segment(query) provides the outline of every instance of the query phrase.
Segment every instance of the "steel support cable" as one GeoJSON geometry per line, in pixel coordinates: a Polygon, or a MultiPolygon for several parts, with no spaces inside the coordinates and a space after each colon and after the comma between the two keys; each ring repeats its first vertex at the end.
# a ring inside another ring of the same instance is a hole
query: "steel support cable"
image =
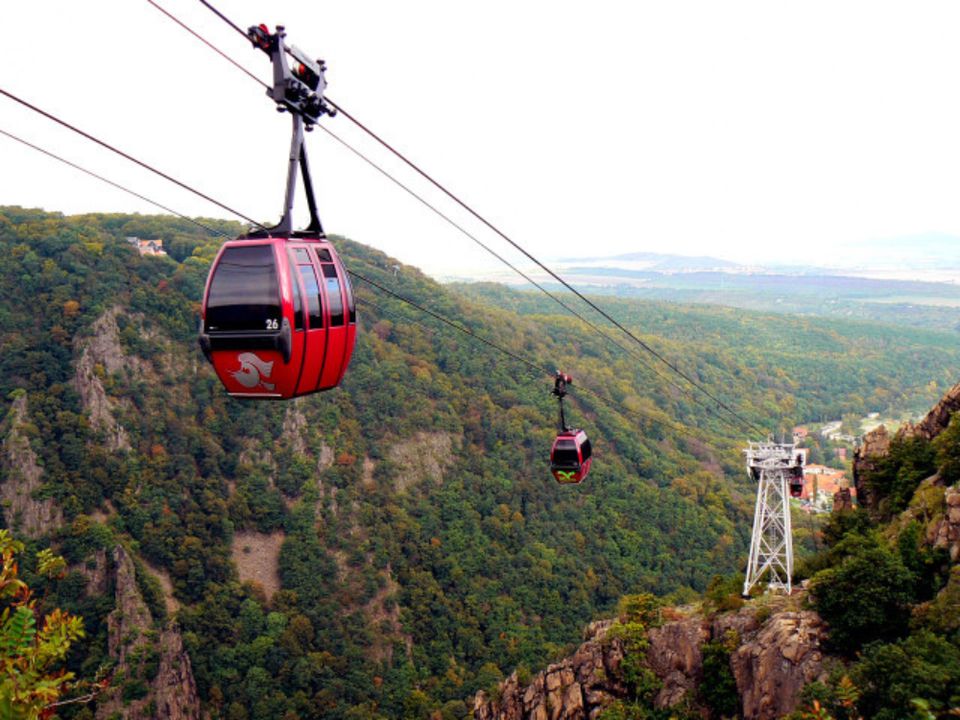
{"type": "Polygon", "coordinates": [[[0,93],[12,100],[81,136],[142,167],[188,191],[214,204],[232,214],[245,220],[258,228],[265,229],[265,226],[244,214],[159,170],[147,163],[136,158],[108,143],[86,132],[50,113],[45,111],[10,92],[0,87],[0,93]]]}
{"type": "Polygon", "coordinates": [[[538,373],[552,376],[555,371],[539,365],[490,340],[485,338],[466,327],[451,320],[433,310],[399,294],[389,289],[373,280],[349,269],[349,274],[388,295],[420,311],[461,332],[466,334],[491,347],[532,369],[538,373]]]}
{"type": "MultiPolygon", "coordinates": [[[[355,124],[367,133],[439,189],[512,245],[590,306],[646,349],[680,375],[696,386],[703,392],[716,401],[717,405],[738,417],[740,417],[722,402],[692,380],[646,344],[584,296],[525,250],[479,215],[475,211],[460,200],[400,153],[331,100],[332,105],[342,112],[355,124]]],[[[36,107],[14,95],[0,88],[0,93],[12,99],[100,145],[153,172],[187,190],[246,220],[257,227],[264,228],[262,224],[220,202],[137,159],[52,115],[36,107]]],[[[155,7],[220,55],[242,70],[258,83],[265,85],[262,81],[230,58],[183,23],[151,1],[147,0],[155,7]]],[[[247,40],[247,34],[205,0],[199,0],[201,2],[247,40]]],[[[551,297],[554,296],[511,265],[511,263],[505,263],[526,279],[551,297]]],[[[590,327],[597,327],[575,312],[571,311],[590,327]]],[[[691,395],[695,402],[712,412],[712,409],[698,401],[691,395]]],[[[564,308],[569,307],[555,298],[564,308]]],[[[392,179],[406,189],[401,183],[388,175],[392,179]]],[[[332,136],[336,137],[333,133],[322,128],[332,136]]],[[[496,253],[488,249],[496,257],[500,258],[496,253]]],[[[610,339],[622,349],[622,345],[610,339]]],[[[653,369],[650,365],[645,364],[648,368],[653,369]]],[[[487,247],[478,241],[482,247],[487,247]]],[[[604,337],[610,337],[601,332],[604,337]]],[[[348,145],[347,148],[354,149],[348,145]]],[[[674,384],[678,389],[683,390],[674,384]]]]}
{"type": "MultiPolygon", "coordinates": [[[[634,355],[642,365],[681,392],[686,393],[685,389],[676,384],[637,353],[632,351],[569,305],[556,295],[528,275],[438,208],[338,135],[323,125],[318,124],[317,127],[371,167],[388,179],[454,228],[548,297],[569,313],[585,324],[591,329],[626,353],[634,355]]],[[[710,412],[709,406],[702,405],[710,412]]]]}
{"type": "Polygon", "coordinates": [[[746,427],[763,434],[763,430],[754,424],[711,392],[699,382],[636,335],[558,274],[547,266],[440,183],[333,100],[326,96],[326,101],[340,113],[414,171],[489,229],[511,245],[596,312],[617,328],[646,351],[717,404],[746,427]]]}
{"type": "MultiPolygon", "coordinates": [[[[554,370],[541,366],[486,338],[432,310],[352,270],[348,270],[350,275],[368,284],[387,295],[431,316],[448,326],[504,354],[521,363],[539,375],[554,377],[554,370]]],[[[586,386],[578,384],[579,390],[596,398],[619,414],[642,418],[668,428],[676,433],[700,440],[690,429],[641,411],[632,410],[586,386]]],[[[384,309],[368,301],[363,301],[382,310],[384,309]]],[[[423,326],[413,321],[416,325],[423,326]]]]}
{"type": "MultiPolygon", "coordinates": [[[[702,384],[660,353],[597,305],[554,271],[548,267],[417,165],[333,100],[325,95],[325,100],[340,113],[409,167],[500,237],[524,255],[637,344],[679,376],[710,399],[744,426],[762,435],[767,433],[711,392],[702,384]]],[[[249,40],[245,32],[206,0],[198,0],[242,36],[249,40]]]]}
{"type": "Polygon", "coordinates": [[[246,32],[241,28],[230,20],[210,3],[205,0],[198,0],[207,8],[248,41],[250,40],[246,32]]]}
{"type": "MultiPolygon", "coordinates": [[[[485,338],[466,327],[451,320],[442,315],[403,296],[358,273],[350,271],[351,275],[392,297],[424,313],[521,363],[539,375],[553,376],[552,370],[537,364],[485,338]]],[[[42,148],[0,129],[0,133],[33,149],[103,182],[132,195],[192,223],[205,230],[221,237],[232,238],[233,236],[205,225],[154,200],[42,148]]],[[[690,430],[653,416],[624,408],[625,412],[618,410],[616,402],[586,387],[580,386],[583,391],[596,397],[620,414],[631,414],[665,426],[677,433],[696,438],[690,430]]],[[[363,301],[374,306],[370,301],[363,301]]]]}
{"type": "MultiPolygon", "coordinates": [[[[319,123],[319,128],[351,152],[394,183],[510,269],[605,339],[611,342],[624,352],[633,355],[643,365],[658,377],[671,385],[680,392],[689,395],[696,404],[713,413],[713,408],[700,402],[697,398],[659,371],[639,354],[631,351],[597,325],[586,318],[479,239],[439,209],[338,135],[319,123]]],[[[269,87],[237,62],[170,13],[159,6],[152,0],[146,0],[152,5],[222,57],[262,85],[269,87]]],[[[245,38],[249,40],[246,33],[205,0],[199,1],[245,38]]]]}
{"type": "MultiPolygon", "coordinates": [[[[676,425],[664,419],[638,411],[634,411],[599,393],[588,387],[578,384],[578,392],[593,396],[616,413],[623,416],[643,419],[664,426],[679,435],[692,438],[701,442],[706,442],[703,438],[698,436],[687,427],[676,425]]],[[[425,325],[409,318],[402,318],[396,313],[366,298],[357,296],[357,300],[361,305],[372,307],[384,315],[391,315],[405,323],[416,325],[426,331],[433,330],[425,325]]],[[[398,298],[403,302],[407,302],[406,298],[398,298]]],[[[541,371],[537,370],[536,375],[541,375],[541,371]]],[[[471,336],[479,340],[479,337],[471,336]]]]}
{"type": "MultiPolygon", "coordinates": [[[[315,125],[353,154],[403,190],[514,272],[520,276],[555,302],[627,353],[627,349],[560,299],[498,253],[438,208],[338,135],[323,125],[315,125]]],[[[230,57],[170,13],[159,6],[152,0],[146,1],[158,9],[192,35],[216,52],[233,65],[239,68],[258,82],[269,88],[267,84],[262,82],[230,57]]],[[[222,19],[240,34],[249,39],[242,30],[205,0],[199,1],[222,19]]],[[[651,366],[641,359],[645,366],[656,372],[651,366]]]]}
{"type": "Polygon", "coordinates": [[[1,134],[32,149],[69,166],[75,169],[167,212],[191,223],[215,235],[226,237],[233,237],[223,232],[210,227],[200,222],[149,198],[120,184],[102,176],[56,154],[29,142],[0,128],[1,134]]]}
{"type": "MultiPolygon", "coordinates": [[[[385,316],[392,316],[407,324],[412,324],[427,332],[431,332],[435,329],[408,317],[403,317],[398,313],[382,306],[364,297],[357,295],[356,300],[363,305],[373,308],[385,316]]],[[[452,322],[442,321],[446,324],[467,335],[473,339],[500,350],[499,348],[486,342],[483,338],[452,322]]],[[[418,310],[422,310],[414,302],[395,293],[394,298],[418,310]]],[[[542,376],[546,369],[538,366],[527,366],[527,370],[538,377],[542,376]]],[[[515,358],[511,355],[511,358],[526,365],[528,364],[521,358],[515,358]]]]}
{"type": "MultiPolygon", "coordinates": [[[[264,82],[253,73],[203,37],[153,0],[145,0],[151,5],[174,22],[227,61],[236,67],[262,86],[269,91],[271,87],[268,83],[264,82]]],[[[217,13],[220,17],[228,22],[225,17],[217,13]]],[[[245,38],[247,34],[240,31],[245,38]]]]}

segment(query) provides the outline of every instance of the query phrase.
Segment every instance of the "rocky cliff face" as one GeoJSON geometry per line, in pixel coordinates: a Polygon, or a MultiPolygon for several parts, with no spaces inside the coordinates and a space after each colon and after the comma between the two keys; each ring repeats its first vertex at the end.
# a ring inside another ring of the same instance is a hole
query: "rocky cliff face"
{"type": "Polygon", "coordinates": [[[125,720],[149,720],[153,718],[166,718],[172,720],[199,720],[201,716],[199,700],[189,658],[184,649],[179,630],[172,624],[160,630],[155,629],[151,613],[144,602],[136,583],[136,572],[133,561],[120,545],[113,552],[116,580],[116,608],[108,617],[108,640],[110,656],[117,662],[112,685],[98,700],[97,719],[118,718],[125,720]]]}
{"type": "Polygon", "coordinates": [[[92,426],[104,433],[107,447],[112,450],[130,450],[130,444],[127,432],[117,419],[117,401],[108,396],[103,380],[111,374],[121,372],[128,368],[137,369],[140,361],[129,358],[124,354],[120,341],[117,320],[121,308],[115,307],[107,311],[92,324],[90,336],[78,339],[76,343],[79,358],[77,362],[74,384],[80,395],[83,406],[90,417],[92,426]]]}
{"type": "Polygon", "coordinates": [[[951,563],[957,563],[960,558],[960,486],[955,486],[945,489],[944,494],[945,509],[942,517],[938,517],[928,526],[927,541],[935,548],[942,548],[948,551],[951,563]]]}
{"type": "Polygon", "coordinates": [[[947,392],[944,396],[918,424],[907,424],[898,432],[898,436],[913,437],[919,437],[930,440],[940,434],[947,426],[953,414],[960,409],[960,382],[947,392]]]}
{"type": "MultiPolygon", "coordinates": [[[[743,717],[747,720],[772,720],[788,714],[796,708],[800,691],[805,685],[818,679],[823,672],[823,657],[821,645],[826,635],[826,626],[817,614],[811,611],[783,611],[773,615],[760,626],[744,632],[742,644],[732,653],[731,664],[741,701],[743,717]]],[[[749,621],[753,627],[757,623],[749,621]]]]}
{"type": "Polygon", "coordinates": [[[3,439],[0,449],[0,499],[6,525],[20,537],[37,538],[62,525],[62,514],[52,499],[36,499],[35,494],[41,489],[43,471],[31,446],[26,431],[28,420],[26,395],[20,395],[14,401],[6,419],[0,426],[0,435],[3,439]]]}
{"type": "MultiPolygon", "coordinates": [[[[801,688],[824,675],[821,645],[826,633],[825,625],[815,612],[794,610],[797,598],[770,599],[770,617],[759,623],[757,608],[751,604],[736,613],[723,614],[711,620],[696,613],[649,630],[646,664],[663,683],[654,701],[656,708],[670,708],[689,701],[696,708],[697,690],[703,676],[703,645],[730,636],[736,638],[736,648],[731,652],[730,665],[741,701],[743,720],[773,720],[795,710],[801,688]]],[[[515,672],[501,684],[496,700],[478,692],[474,705],[474,720],[581,720],[596,718],[612,700],[629,698],[621,673],[625,649],[619,640],[606,638],[613,621],[603,621],[589,625],[586,640],[573,655],[548,667],[522,688],[515,672]]]]}
{"type": "Polygon", "coordinates": [[[862,443],[854,450],[853,467],[853,476],[858,500],[861,506],[869,508],[876,507],[877,501],[864,479],[867,475],[876,468],[877,461],[888,454],[892,438],[885,426],[882,425],[863,436],[862,443]]]}
{"type": "Polygon", "coordinates": [[[946,393],[942,399],[935,405],[925,417],[916,424],[908,423],[901,427],[893,437],[882,425],[864,436],[861,446],[857,448],[854,454],[853,469],[854,482],[859,502],[867,508],[876,508],[876,501],[864,481],[865,475],[875,468],[877,461],[888,454],[891,440],[918,437],[929,441],[935,438],[947,427],[953,414],[960,410],[960,382],[946,393]]]}
{"type": "Polygon", "coordinates": [[[627,689],[620,679],[620,667],[624,652],[622,643],[615,639],[607,641],[606,636],[614,621],[603,621],[589,625],[585,634],[586,640],[573,655],[537,674],[527,686],[521,686],[516,671],[501,684],[498,699],[492,701],[483,691],[476,695],[474,705],[474,720],[577,720],[596,717],[611,700],[625,697],[627,689]]]}
{"type": "Polygon", "coordinates": [[[668,623],[649,631],[650,646],[647,653],[647,663],[663,684],[656,697],[654,703],[657,708],[672,707],[683,701],[684,697],[695,697],[697,685],[702,675],[702,667],[703,661],[702,646],[711,639],[712,634],[710,628],[699,615],[668,623]]]}

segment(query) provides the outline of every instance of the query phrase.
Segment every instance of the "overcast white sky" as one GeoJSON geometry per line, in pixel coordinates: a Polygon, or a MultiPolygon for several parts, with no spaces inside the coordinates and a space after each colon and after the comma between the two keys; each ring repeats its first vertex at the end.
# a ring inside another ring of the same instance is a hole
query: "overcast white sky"
{"type": "MultiPolygon", "coordinates": [[[[870,242],[935,234],[960,237],[960,2],[651,2],[483,1],[332,2],[219,0],[218,7],[241,25],[285,23],[289,41],[328,62],[328,94],[533,251],[547,258],[641,251],[712,255],[742,261],[827,263],[866,249],[870,242]]],[[[0,85],[260,220],[275,222],[281,206],[290,119],[275,112],[260,88],[142,0],[10,2],[3,5],[4,42],[0,46],[0,85]]],[[[488,263],[472,244],[322,134],[309,135],[309,151],[325,226],[438,274],[488,263]]],[[[73,212],[156,210],[0,137],[0,202],[73,212]]],[[[226,216],[221,210],[139,170],[0,97],[0,126],[191,215],[226,216]]],[[[195,0],[156,0],[264,79],[269,79],[269,62],[195,0]]],[[[421,189],[423,185],[360,134],[344,117],[325,124],[421,189]]],[[[484,241],[503,249],[494,236],[484,233],[484,241]]]]}

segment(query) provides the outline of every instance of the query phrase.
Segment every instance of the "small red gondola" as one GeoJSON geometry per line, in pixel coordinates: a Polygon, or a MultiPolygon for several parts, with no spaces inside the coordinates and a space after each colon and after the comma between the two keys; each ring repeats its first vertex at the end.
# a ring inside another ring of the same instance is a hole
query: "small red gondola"
{"type": "Polygon", "coordinates": [[[558,434],[551,450],[551,458],[550,469],[557,482],[564,484],[573,484],[581,482],[590,471],[592,450],[590,442],[583,430],[572,429],[558,434]]]}
{"type": "Polygon", "coordinates": [[[796,466],[791,469],[788,479],[789,492],[792,497],[801,497],[803,492],[804,484],[803,466],[796,466]]]}
{"type": "Polygon", "coordinates": [[[588,475],[591,466],[592,448],[584,430],[566,427],[563,400],[567,392],[567,385],[572,384],[572,378],[558,370],[555,377],[555,385],[552,393],[557,397],[559,405],[559,431],[551,449],[550,458],[550,469],[557,482],[563,484],[578,484],[588,475]]]}
{"type": "Polygon", "coordinates": [[[227,391],[235,397],[287,399],[337,387],[349,363],[356,338],[356,310],[350,282],[331,244],[324,238],[294,237],[243,239],[224,243],[211,269],[204,296],[200,343],[227,391]]]}

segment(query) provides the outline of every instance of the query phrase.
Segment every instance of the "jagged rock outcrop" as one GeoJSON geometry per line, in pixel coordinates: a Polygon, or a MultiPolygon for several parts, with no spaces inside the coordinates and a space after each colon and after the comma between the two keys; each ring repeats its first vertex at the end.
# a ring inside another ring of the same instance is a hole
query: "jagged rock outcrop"
{"type": "Polygon", "coordinates": [[[892,437],[884,425],[880,426],[864,435],[861,444],[854,450],[853,467],[854,484],[858,500],[861,506],[869,508],[875,507],[877,502],[865,480],[866,476],[876,468],[878,460],[888,455],[892,437]]]}
{"type": "MultiPolygon", "coordinates": [[[[646,663],[663,684],[654,701],[656,708],[669,708],[686,701],[694,704],[703,674],[703,645],[708,642],[733,638],[737,645],[731,653],[730,665],[742,703],[743,720],[773,720],[796,709],[801,688],[824,675],[821,644],[826,634],[825,623],[812,611],[793,611],[784,600],[769,606],[772,614],[762,623],[758,621],[756,606],[749,605],[738,612],[719,615],[712,622],[697,613],[649,630],[646,663]]],[[[515,672],[501,684],[497,700],[478,692],[474,702],[474,720],[584,720],[597,717],[613,700],[628,698],[620,671],[625,651],[621,641],[605,637],[614,621],[605,621],[589,625],[586,642],[571,656],[539,673],[526,687],[521,687],[515,672]]]]}
{"type": "Polygon", "coordinates": [[[851,510],[854,508],[853,500],[850,488],[840,488],[833,496],[833,512],[836,513],[851,510]]]}
{"type": "Polygon", "coordinates": [[[306,417],[303,412],[300,398],[292,401],[285,414],[283,424],[283,437],[288,440],[291,450],[297,455],[306,455],[308,451],[306,436],[308,425],[306,417]]]}
{"type": "Polygon", "coordinates": [[[741,700],[742,716],[747,720],[772,720],[788,714],[796,708],[800,691],[805,685],[818,679],[823,672],[823,657],[821,645],[826,635],[826,627],[819,615],[811,611],[783,612],[772,615],[755,634],[749,635],[731,656],[731,664],[741,700]]]}
{"type": "Polygon", "coordinates": [[[953,414],[960,409],[960,382],[945,394],[943,398],[934,406],[922,420],[915,424],[907,423],[897,433],[897,437],[919,437],[927,440],[931,440],[940,434],[948,425],[953,414]]]}
{"type": "Polygon", "coordinates": [[[155,630],[152,617],[137,586],[135,564],[122,546],[114,548],[116,608],[108,617],[108,645],[110,656],[117,662],[113,684],[99,697],[96,716],[101,720],[118,717],[128,720],[151,720],[156,717],[174,720],[199,720],[201,716],[199,699],[188,656],[184,649],[179,630],[172,624],[161,630],[155,630]],[[124,701],[124,691],[135,699],[124,701]]]}
{"type": "Polygon", "coordinates": [[[75,342],[79,353],[74,380],[74,384],[81,398],[82,404],[89,417],[94,428],[104,433],[107,447],[113,451],[130,449],[129,435],[116,418],[117,403],[107,395],[103,382],[104,377],[128,367],[138,368],[141,361],[126,356],[120,343],[117,317],[120,312],[120,307],[112,307],[91,325],[91,335],[80,338],[75,342]]]}
{"type": "Polygon", "coordinates": [[[960,410],[960,382],[950,389],[922,420],[915,424],[906,422],[893,437],[882,425],[864,436],[861,445],[855,450],[853,464],[853,474],[858,500],[861,505],[870,509],[876,509],[876,501],[864,479],[876,466],[877,461],[888,455],[891,441],[900,439],[917,437],[928,441],[937,437],[948,425],[953,414],[960,410]]]}
{"type": "Polygon", "coordinates": [[[403,491],[418,481],[428,479],[438,483],[442,482],[444,473],[454,460],[456,450],[460,449],[461,441],[460,436],[444,432],[416,432],[413,437],[391,446],[387,453],[390,460],[395,463],[398,469],[396,484],[398,491],[403,491]]]}
{"type": "Polygon", "coordinates": [[[368,656],[373,662],[380,663],[385,662],[389,664],[393,661],[395,643],[399,641],[403,643],[408,656],[412,654],[414,644],[412,636],[404,632],[401,617],[400,603],[392,602],[400,596],[401,588],[394,577],[391,565],[387,563],[386,567],[379,573],[383,581],[383,585],[363,607],[370,626],[378,628],[379,632],[373,636],[368,656]]]}
{"type": "Polygon", "coordinates": [[[701,647],[711,638],[710,630],[699,615],[695,615],[679,621],[666,623],[660,627],[651,629],[648,635],[650,643],[647,654],[648,664],[664,684],[655,698],[654,704],[658,708],[672,707],[682,701],[685,696],[693,696],[702,674],[703,657],[701,647]]]}
{"type": "Polygon", "coordinates": [[[41,489],[43,471],[33,450],[24,429],[28,421],[27,395],[22,394],[15,398],[6,419],[0,426],[0,434],[3,438],[0,456],[0,497],[6,526],[10,528],[20,537],[36,538],[58,528],[62,523],[62,512],[52,499],[35,499],[35,493],[41,489]]]}
{"type": "Polygon", "coordinates": [[[101,549],[95,551],[89,561],[76,566],[77,571],[86,578],[87,582],[85,594],[91,597],[98,597],[105,594],[109,587],[109,565],[106,550],[101,549]]]}
{"type": "Polygon", "coordinates": [[[946,507],[943,517],[937,521],[929,528],[928,539],[933,547],[948,549],[951,563],[956,563],[960,557],[960,485],[944,489],[944,502],[946,507]]]}
{"type": "Polygon", "coordinates": [[[521,687],[516,671],[501,684],[498,700],[492,700],[482,691],[476,695],[474,703],[474,720],[581,720],[595,717],[611,699],[624,697],[627,689],[619,680],[624,645],[618,640],[605,638],[614,621],[602,621],[590,625],[585,633],[586,641],[569,657],[537,674],[529,685],[521,687]]]}

